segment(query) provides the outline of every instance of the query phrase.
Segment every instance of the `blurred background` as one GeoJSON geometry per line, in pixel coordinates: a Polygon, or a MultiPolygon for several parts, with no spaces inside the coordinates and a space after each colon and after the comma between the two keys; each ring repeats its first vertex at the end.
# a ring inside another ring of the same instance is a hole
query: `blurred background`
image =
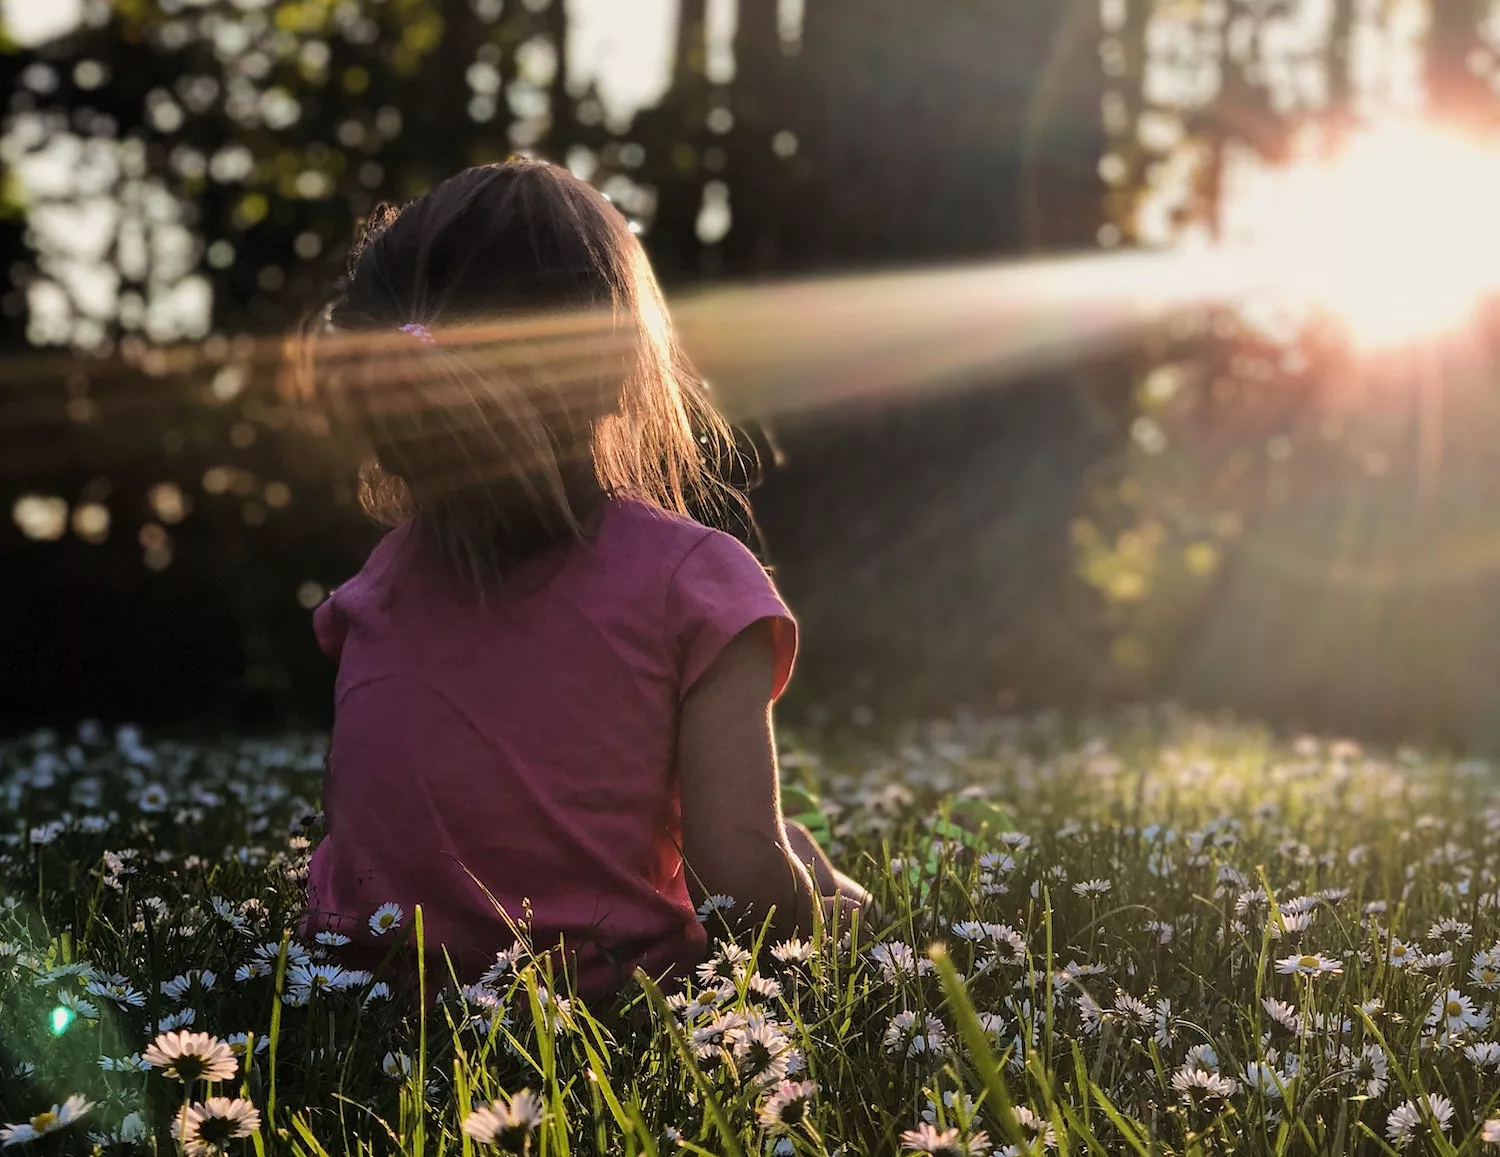
{"type": "Polygon", "coordinates": [[[633,220],[683,318],[690,350],[766,462],[755,500],[764,551],[805,631],[790,711],[860,722],[913,712],[1098,704],[1163,696],[1307,727],[1484,749],[1500,746],[1500,449],[1494,298],[1500,285],[1500,5],[1489,0],[100,0],[6,0],[0,10],[3,87],[0,343],[0,728],[94,716],[194,727],[326,721],[333,672],[312,643],[309,610],[356,569],[374,538],[319,416],[292,403],[278,373],[279,338],[329,295],[360,222],[378,202],[405,200],[462,167],[526,151],[558,161],[598,186],[633,220]]]}

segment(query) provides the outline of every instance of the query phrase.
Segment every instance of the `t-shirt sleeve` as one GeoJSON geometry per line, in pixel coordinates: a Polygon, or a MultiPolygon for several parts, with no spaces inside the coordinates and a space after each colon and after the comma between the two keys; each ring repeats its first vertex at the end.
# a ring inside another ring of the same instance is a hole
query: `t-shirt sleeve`
{"type": "Polygon", "coordinates": [[[315,637],[320,647],[327,656],[337,662],[340,658],[347,632],[347,625],[335,599],[334,594],[330,594],[313,612],[312,623],[315,637]]]}
{"type": "Polygon", "coordinates": [[[772,624],[775,658],[772,699],[779,697],[790,679],[797,646],[796,623],[765,570],[743,545],[727,534],[711,531],[691,550],[676,569],[668,590],[666,612],[667,639],[680,671],[679,695],[684,697],[732,639],[756,623],[767,620],[772,624]]]}

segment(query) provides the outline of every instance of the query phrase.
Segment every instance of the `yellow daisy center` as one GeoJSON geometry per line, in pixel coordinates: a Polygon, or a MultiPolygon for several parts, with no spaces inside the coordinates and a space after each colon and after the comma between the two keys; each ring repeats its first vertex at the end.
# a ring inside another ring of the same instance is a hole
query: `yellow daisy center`
{"type": "Polygon", "coordinates": [[[1462,1004],[1455,1000],[1451,1000],[1446,1003],[1446,1012],[1449,1017],[1453,1017],[1461,1015],[1464,1010],[1462,1004]]]}
{"type": "Polygon", "coordinates": [[[1306,969],[1316,969],[1320,967],[1321,963],[1320,958],[1314,955],[1304,955],[1300,957],[1298,962],[1300,967],[1306,969]]]}
{"type": "Polygon", "coordinates": [[[38,1133],[44,1133],[57,1126],[60,1119],[58,1114],[50,1111],[45,1111],[32,1117],[30,1123],[32,1129],[38,1133]]]}

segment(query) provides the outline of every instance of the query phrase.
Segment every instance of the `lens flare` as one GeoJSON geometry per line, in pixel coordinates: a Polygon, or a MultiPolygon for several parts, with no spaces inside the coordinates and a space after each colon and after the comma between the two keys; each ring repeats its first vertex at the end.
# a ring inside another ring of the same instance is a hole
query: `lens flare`
{"type": "Polygon", "coordinates": [[[53,1035],[60,1036],[64,1034],[76,1018],[75,1011],[60,1005],[53,1008],[49,1015],[50,1028],[53,1035]]]}
{"type": "Polygon", "coordinates": [[[1270,293],[1335,318],[1358,348],[1381,349],[1449,335],[1462,328],[1483,300],[1500,289],[1500,149],[1436,124],[1412,120],[1356,133],[1329,159],[1300,161],[1276,170],[1245,165],[1238,181],[1228,174],[1223,235],[1229,246],[1244,246],[1270,293]]]}

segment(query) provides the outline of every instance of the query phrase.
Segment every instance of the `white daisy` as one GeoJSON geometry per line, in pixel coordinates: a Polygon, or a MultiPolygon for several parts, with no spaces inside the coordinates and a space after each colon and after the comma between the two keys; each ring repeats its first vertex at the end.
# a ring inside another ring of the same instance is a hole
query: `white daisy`
{"type": "Polygon", "coordinates": [[[989,960],[1000,964],[1017,965],[1026,962],[1027,946],[1024,938],[1009,925],[1001,924],[986,924],[986,930],[991,949],[989,960]]]}
{"type": "Polygon", "coordinates": [[[57,995],[58,1004],[69,1010],[78,1017],[87,1021],[96,1021],[99,1017],[98,1007],[91,1002],[71,992],[62,992],[57,995]]]}
{"type": "Polygon", "coordinates": [[[318,964],[299,965],[289,971],[287,978],[288,988],[292,990],[305,990],[309,992],[335,991],[348,987],[350,983],[350,977],[341,966],[331,963],[316,963],[318,964]]]}
{"type": "Polygon", "coordinates": [[[746,983],[747,995],[766,1000],[772,1000],[780,996],[782,991],[782,985],[776,979],[764,976],[758,972],[754,972],[749,977],[746,983]]]}
{"type": "Polygon", "coordinates": [[[100,1069],[107,1072],[147,1072],[151,1067],[144,1059],[140,1053],[122,1057],[100,1056],[98,1062],[100,1069]]]}
{"type": "MultiPolygon", "coordinates": [[[[967,1094],[950,1089],[942,1093],[942,1102],[946,1119],[956,1121],[961,1124],[966,1124],[973,1120],[977,1107],[975,1100],[967,1094]]],[[[921,1114],[923,1121],[933,1125],[938,1125],[938,1104],[929,1098],[926,1106],[921,1114]]]]}
{"type": "Polygon", "coordinates": [[[815,954],[815,948],[812,943],[798,938],[793,938],[774,945],[771,950],[772,956],[779,961],[786,964],[802,964],[810,960],[815,954]]]}
{"type": "Polygon", "coordinates": [[[988,1137],[983,1133],[976,1133],[966,1140],[956,1128],[940,1130],[925,1122],[915,1128],[901,1133],[902,1148],[909,1152],[930,1154],[934,1157],[983,1157],[991,1147],[988,1137]]]}
{"type": "Polygon", "coordinates": [[[180,1002],[195,985],[204,991],[213,988],[216,982],[216,975],[212,971],[193,969],[161,983],[160,987],[163,994],[176,1002],[180,1002]]]}
{"type": "Polygon", "coordinates": [[[1428,938],[1451,944],[1464,944],[1472,937],[1472,925],[1449,917],[1432,924],[1428,932],[1428,938]]]}
{"type": "Polygon", "coordinates": [[[518,941],[509,949],[497,951],[494,961],[480,978],[482,983],[494,985],[517,968],[526,955],[526,948],[518,941]]]}
{"type": "Polygon", "coordinates": [[[88,1134],[90,1140],[102,1146],[121,1144],[133,1144],[144,1142],[149,1134],[143,1116],[138,1112],[131,1112],[123,1117],[118,1127],[106,1133],[92,1132],[88,1134]]]}
{"type": "Polygon", "coordinates": [[[920,1014],[904,1011],[893,1016],[884,1033],[883,1039],[886,1049],[891,1052],[903,1052],[909,1057],[941,1052],[946,1045],[946,1028],[937,1017],[929,1013],[920,1014]]]}
{"type": "Polygon", "coordinates": [[[1304,975],[1308,976],[1339,975],[1343,972],[1342,964],[1336,960],[1317,953],[1308,953],[1277,959],[1276,966],[1278,973],[1285,975],[1304,975]]]}
{"type": "Polygon", "coordinates": [[[1247,1087],[1268,1098],[1280,1098],[1288,1081],[1273,1065],[1257,1061],[1247,1063],[1244,1068],[1244,1082],[1247,1087]]]}
{"type": "Polygon", "coordinates": [[[155,1030],[158,1034],[167,1033],[187,1027],[195,1023],[197,1014],[196,1008],[186,1007],[159,1020],[156,1025],[155,1030]]]}
{"type": "Polygon", "coordinates": [[[1366,1044],[1361,1049],[1359,1053],[1352,1055],[1349,1061],[1349,1074],[1357,1086],[1362,1086],[1365,1094],[1374,1099],[1384,1094],[1389,1082],[1388,1058],[1385,1053],[1378,1045],[1366,1044]]]}
{"type": "Polygon", "coordinates": [[[197,1080],[222,1081],[233,1079],[239,1065],[229,1045],[208,1033],[181,1032],[166,1032],[157,1036],[141,1055],[146,1063],[187,1084],[197,1080]]]}
{"type": "MultiPolygon", "coordinates": [[[[274,975],[281,952],[281,943],[273,941],[269,941],[257,946],[254,952],[254,958],[265,964],[274,975]]],[[[311,964],[311,954],[305,946],[294,940],[288,940],[286,950],[287,968],[311,964]]]]}
{"type": "Polygon", "coordinates": [[[776,1024],[758,1014],[751,1014],[726,1033],[725,1042],[731,1050],[741,1077],[763,1086],[773,1084],[785,1077],[784,1056],[791,1046],[791,1042],[776,1024]]]}
{"type": "Polygon", "coordinates": [[[1048,1120],[1026,1106],[1014,1106],[1013,1113],[1016,1122],[1027,1136],[1030,1149],[1035,1150],[1038,1145],[1045,1149],[1055,1148],[1057,1144],[1055,1128],[1048,1120]]]}
{"type": "Polygon", "coordinates": [[[237,930],[245,928],[247,921],[237,910],[233,903],[221,896],[213,895],[210,899],[210,904],[216,916],[237,930]]]}
{"type": "Polygon", "coordinates": [[[118,981],[111,979],[89,981],[84,990],[91,995],[107,999],[122,1008],[139,1008],[145,1005],[145,995],[122,979],[118,981]]]}
{"type": "Polygon", "coordinates": [[[919,958],[910,946],[900,940],[874,945],[868,954],[880,970],[883,980],[889,984],[895,984],[933,972],[933,965],[930,960],[919,958]]]}
{"type": "Polygon", "coordinates": [[[709,1060],[721,1054],[728,1046],[729,1035],[744,1022],[744,1015],[736,1012],[722,1013],[705,1024],[701,1025],[693,1030],[690,1040],[696,1054],[700,1059],[709,1060]]]}
{"type": "Polygon", "coordinates": [[[1407,1101],[1389,1113],[1385,1132],[1389,1141],[1398,1148],[1405,1148],[1415,1139],[1426,1134],[1429,1128],[1428,1115],[1441,1133],[1445,1134],[1453,1116],[1453,1107],[1448,1099],[1432,1092],[1425,1097],[1428,1114],[1423,1113],[1417,1102],[1407,1101]]]}
{"type": "Polygon", "coordinates": [[[50,1109],[37,1114],[25,1122],[0,1126],[0,1146],[6,1147],[34,1140],[68,1126],[87,1114],[93,1105],[82,1096],[76,1094],[69,1097],[60,1105],[53,1105],[50,1109]]]}
{"type": "Polygon", "coordinates": [[[379,906],[370,917],[367,923],[370,930],[377,937],[400,928],[406,918],[403,908],[394,902],[388,902],[379,906]]]}
{"type": "Polygon", "coordinates": [[[1449,1033],[1458,1034],[1487,1026],[1489,1017],[1475,1007],[1472,999],[1458,989],[1449,989],[1445,994],[1438,997],[1425,1021],[1428,1028],[1439,1028],[1449,1033]]]}
{"type": "Polygon", "coordinates": [[[1232,1079],[1203,1069],[1183,1067],[1176,1072],[1171,1079],[1171,1087],[1179,1096],[1182,1101],[1189,1104],[1206,1104],[1226,1099],[1238,1091],[1238,1083],[1232,1079]]]}
{"type": "Polygon", "coordinates": [[[726,894],[713,894],[706,897],[697,908],[697,917],[700,923],[705,923],[715,914],[729,911],[736,906],[736,901],[733,897],[726,894]]]}
{"type": "MultiPolygon", "coordinates": [[[[234,1054],[238,1057],[244,1057],[251,1046],[252,1034],[245,1032],[238,1032],[227,1035],[224,1039],[234,1054]]],[[[269,1037],[265,1034],[255,1034],[253,1047],[256,1054],[263,1053],[269,1049],[269,1037]]]]}
{"type": "Polygon", "coordinates": [[[821,1088],[816,1082],[787,1080],[783,1079],[761,1105],[757,1114],[759,1122],[763,1127],[776,1133],[788,1131],[801,1124],[806,1118],[812,1101],[821,1088]]]}
{"type": "Polygon", "coordinates": [[[137,796],[137,805],[141,811],[149,813],[158,813],[164,811],[168,805],[170,798],[166,790],[161,784],[147,784],[137,796]]]}
{"type": "Polygon", "coordinates": [[[461,1132],[481,1144],[496,1146],[509,1151],[521,1151],[530,1135],[545,1119],[545,1108],[541,1097],[526,1088],[515,1093],[475,1109],[466,1116],[461,1124],[461,1132]]]}
{"type": "Polygon", "coordinates": [[[229,1151],[229,1142],[258,1133],[261,1123],[260,1113],[251,1101],[236,1098],[212,1097],[203,1102],[191,1104],[182,1110],[172,1125],[172,1133],[180,1142],[187,1157],[214,1157],[229,1151]]]}
{"type": "Polygon", "coordinates": [[[1472,1063],[1480,1068],[1500,1068],[1500,1043],[1489,1041],[1485,1041],[1467,1045],[1463,1050],[1465,1057],[1472,1063]]]}
{"type": "Polygon", "coordinates": [[[1112,1012],[1115,1017],[1135,1028],[1154,1028],[1155,1020],[1155,1012],[1143,1001],[1122,990],[1116,993],[1115,1003],[1112,1012]]]}
{"type": "Polygon", "coordinates": [[[706,985],[712,985],[725,982],[735,984],[748,973],[751,962],[751,957],[749,952],[730,942],[721,942],[718,951],[712,956],[697,966],[696,972],[700,982],[706,985]]]}
{"type": "Polygon", "coordinates": [[[1176,930],[1174,924],[1168,921],[1149,920],[1142,926],[1145,930],[1157,936],[1159,944],[1164,946],[1171,943],[1175,935],[1176,930]]]}
{"type": "Polygon", "coordinates": [[[1201,1043],[1191,1047],[1187,1053],[1182,1067],[1202,1070],[1208,1072],[1218,1072],[1220,1068],[1218,1056],[1211,1044],[1201,1043]]]}
{"type": "Polygon", "coordinates": [[[1272,939],[1280,939],[1285,935],[1304,931],[1312,925],[1313,916],[1311,912],[1283,912],[1279,921],[1273,918],[1268,921],[1268,929],[1272,939]]]}
{"type": "Polygon", "coordinates": [[[1175,1031],[1175,1024],[1170,1001],[1164,998],[1157,1001],[1156,1010],[1156,1023],[1153,1037],[1160,1048],[1169,1048],[1173,1042],[1175,1031]]]}

